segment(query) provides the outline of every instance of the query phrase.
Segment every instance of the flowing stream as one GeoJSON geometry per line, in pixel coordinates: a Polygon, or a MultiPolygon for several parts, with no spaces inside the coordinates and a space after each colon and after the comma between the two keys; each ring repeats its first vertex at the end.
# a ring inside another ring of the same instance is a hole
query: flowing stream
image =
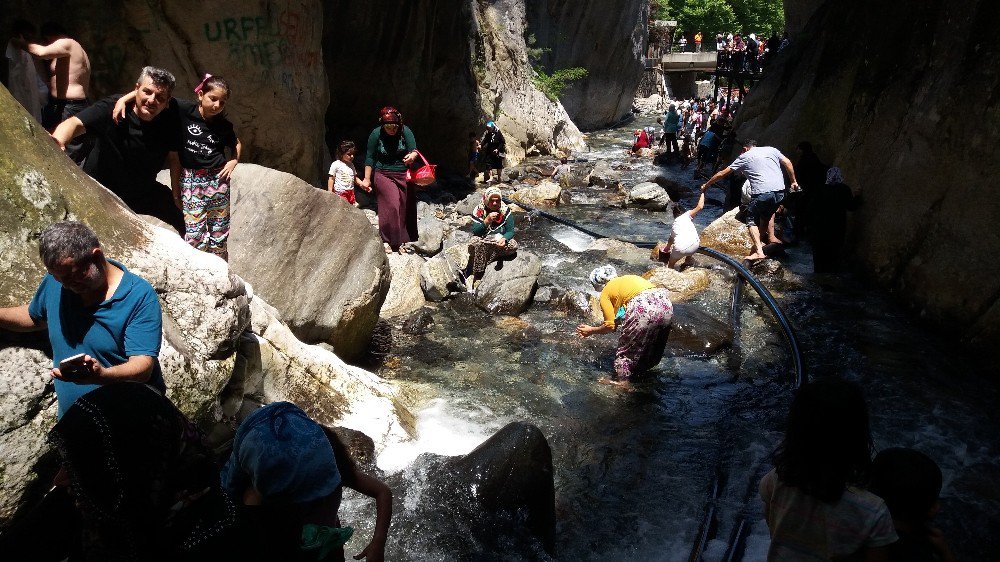
{"type": "MultiPolygon", "coordinates": [[[[423,336],[395,332],[395,348],[380,374],[398,384],[418,418],[416,440],[383,451],[378,466],[394,485],[397,498],[387,560],[550,560],[540,548],[515,538],[482,543],[469,536],[457,556],[452,545],[432,544],[428,530],[438,525],[462,525],[427,506],[416,508],[427,478],[418,454],[464,455],[510,421],[527,421],[541,428],[552,448],[556,494],[557,560],[687,560],[701,522],[712,481],[718,473],[722,483],[717,529],[703,559],[721,560],[734,525],[744,515],[751,524],[743,560],[765,560],[768,540],[756,483],[770,467],[769,455],[780,439],[792,383],[791,361],[776,323],[752,290],[745,293],[738,345],[713,353],[669,349],[651,378],[629,394],[594,382],[611,371],[616,334],[580,339],[574,326],[587,320],[575,307],[538,302],[518,318],[489,316],[462,298],[433,305],[434,324],[423,336]]],[[[945,482],[939,523],[961,560],[987,560],[1000,548],[1000,475],[996,372],[924,328],[885,295],[862,285],[849,276],[813,276],[807,247],[798,246],[784,262],[786,271],[763,279],[797,329],[809,376],[839,375],[860,382],[867,392],[876,447],[909,446],[928,452],[944,470],[945,482]]],[[[586,273],[607,261],[602,252],[585,251],[593,238],[537,216],[519,218],[517,240],[543,260],[541,284],[580,296],[591,291],[586,273]]],[[[664,240],[669,233],[669,214],[622,208],[611,189],[571,188],[572,202],[550,211],[615,237],[664,240]]],[[[590,134],[590,151],[573,156],[624,165],[622,182],[629,186],[661,173],[691,190],[681,203],[692,206],[700,183],[676,166],[656,169],[649,160],[625,157],[633,129],[654,120],[644,117],[631,125],[590,134]]],[[[685,304],[688,309],[728,323],[729,273],[708,257],[699,257],[699,265],[720,270],[708,290],[685,304]]],[[[366,498],[345,494],[344,523],[358,528],[347,555],[360,553],[372,531],[373,510],[366,498]]],[[[696,219],[699,230],[721,214],[721,190],[710,190],[708,206],[696,219]]],[[[641,274],[654,265],[609,260],[623,273],[641,274]]]]}

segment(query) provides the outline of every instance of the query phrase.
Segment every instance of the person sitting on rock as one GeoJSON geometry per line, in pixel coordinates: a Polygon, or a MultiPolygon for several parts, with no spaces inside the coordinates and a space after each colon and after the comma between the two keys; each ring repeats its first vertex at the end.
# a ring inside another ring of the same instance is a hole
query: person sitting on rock
{"type": "Polygon", "coordinates": [[[554,169],[551,177],[553,181],[559,182],[561,177],[568,176],[571,172],[571,168],[567,157],[564,156],[560,158],[560,165],[556,166],[554,169]]]}
{"type": "Polygon", "coordinates": [[[704,208],[705,195],[701,192],[697,205],[688,211],[682,211],[682,207],[676,204],[673,210],[674,216],[671,235],[666,243],[660,243],[655,246],[652,253],[652,259],[665,264],[669,267],[680,270],[679,264],[681,260],[689,257],[696,253],[700,245],[700,239],[696,228],[693,222],[693,217],[704,208]]]}
{"type": "Polygon", "coordinates": [[[510,207],[503,202],[500,188],[493,186],[485,190],[482,201],[472,212],[472,230],[475,237],[468,245],[469,262],[463,274],[467,277],[467,289],[473,293],[488,264],[516,253],[518,245],[514,238],[514,217],[510,207]]]}
{"type": "Polygon", "coordinates": [[[614,266],[608,265],[593,270],[590,275],[590,281],[596,289],[601,289],[600,302],[604,323],[598,326],[578,325],[577,330],[578,335],[585,338],[595,334],[602,334],[615,331],[617,322],[621,322],[622,331],[618,343],[614,365],[615,373],[611,378],[601,377],[598,382],[616,385],[630,390],[633,378],[658,364],[662,358],[669,334],[673,316],[673,307],[666,289],[656,287],[646,279],[633,275],[618,276],[614,266]]]}
{"type": "Polygon", "coordinates": [[[52,350],[53,367],[51,371],[57,399],[57,417],[62,417],[76,400],[103,385],[125,382],[145,383],[163,394],[166,390],[158,359],[161,342],[162,317],[159,298],[150,283],[128,270],[121,263],[107,258],[95,233],[83,223],[72,221],[56,222],[44,230],[39,237],[39,254],[47,271],[29,305],[0,309],[0,328],[20,332],[47,330],[52,350]]]}
{"type": "Polygon", "coordinates": [[[650,148],[650,141],[648,135],[644,129],[638,129],[632,134],[635,138],[634,142],[630,150],[631,154],[636,155],[640,154],[642,149],[650,148]]]}
{"type": "Polygon", "coordinates": [[[247,533],[247,551],[260,560],[304,560],[321,561],[344,560],[343,546],[354,532],[350,527],[342,527],[338,515],[344,485],[376,500],[376,522],[372,540],[354,559],[366,558],[370,562],[382,562],[392,511],[392,492],[383,482],[360,471],[351,459],[344,445],[333,431],[318,424],[297,406],[288,402],[276,402],[263,407],[249,415],[241,424],[234,437],[232,453],[221,474],[222,486],[243,509],[247,533]]]}

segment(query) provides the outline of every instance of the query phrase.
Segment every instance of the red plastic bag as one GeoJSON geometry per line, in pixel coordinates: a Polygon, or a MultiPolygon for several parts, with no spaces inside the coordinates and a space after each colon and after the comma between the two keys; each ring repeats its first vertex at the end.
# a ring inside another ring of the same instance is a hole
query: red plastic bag
{"type": "Polygon", "coordinates": [[[436,165],[430,164],[421,152],[415,151],[424,164],[414,171],[407,168],[406,175],[406,181],[413,183],[418,186],[423,187],[428,186],[436,181],[436,165]]]}

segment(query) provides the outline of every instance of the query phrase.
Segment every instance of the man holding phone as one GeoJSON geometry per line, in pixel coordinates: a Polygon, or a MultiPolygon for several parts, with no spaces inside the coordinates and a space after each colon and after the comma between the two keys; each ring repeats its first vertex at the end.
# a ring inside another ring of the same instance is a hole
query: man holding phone
{"type": "Polygon", "coordinates": [[[0,329],[23,332],[47,329],[53,353],[53,373],[60,419],[78,397],[105,384],[120,382],[142,382],[164,394],[165,388],[157,357],[160,349],[162,321],[160,302],[152,286],[142,278],[130,272],[119,262],[106,258],[95,233],[81,222],[65,221],[53,224],[43,231],[39,240],[39,252],[47,272],[29,305],[0,309],[0,329]]]}

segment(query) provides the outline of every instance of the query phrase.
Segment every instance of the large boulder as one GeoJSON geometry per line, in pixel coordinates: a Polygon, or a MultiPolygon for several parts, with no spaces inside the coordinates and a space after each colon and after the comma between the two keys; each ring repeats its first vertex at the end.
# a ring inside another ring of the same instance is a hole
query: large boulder
{"type": "Polygon", "coordinates": [[[717,219],[702,230],[700,237],[701,245],[727,254],[737,259],[741,259],[752,251],[752,243],[747,226],[736,218],[739,208],[734,208],[717,219]]]}
{"type": "MultiPolygon", "coordinates": [[[[451,256],[458,254],[455,250],[449,252],[449,249],[427,260],[421,267],[420,273],[422,290],[427,300],[435,302],[440,302],[453,292],[464,290],[465,285],[459,274],[462,267],[454,261],[451,256]]],[[[465,247],[455,247],[464,252],[465,247]]]]}
{"type": "Polygon", "coordinates": [[[541,269],[541,262],[538,257],[526,250],[519,250],[513,259],[507,259],[488,265],[484,274],[476,290],[477,299],[481,306],[495,314],[517,315],[527,309],[531,301],[541,269]]]}
{"type": "Polygon", "coordinates": [[[710,280],[709,272],[700,268],[690,267],[681,272],[671,268],[663,266],[654,268],[642,276],[657,286],[668,289],[671,300],[675,302],[687,300],[704,290],[708,287],[710,280]]]}
{"type": "MultiPolygon", "coordinates": [[[[221,418],[219,395],[231,376],[238,339],[249,323],[248,295],[241,280],[231,275],[222,259],[192,249],[174,232],[148,225],[124,206],[121,200],[85,175],[54,145],[46,132],[12,99],[5,89],[0,88],[0,299],[0,307],[28,304],[46,271],[39,260],[37,241],[40,232],[53,222],[68,219],[85,221],[97,234],[107,255],[122,262],[129,270],[148,280],[160,296],[164,315],[163,343],[160,357],[169,397],[188,415],[202,422],[221,418]]],[[[50,451],[44,436],[55,420],[55,402],[49,374],[52,362],[45,332],[37,332],[18,339],[0,338],[0,353],[8,359],[0,364],[0,382],[4,399],[0,403],[0,476],[0,526],[4,525],[38,484],[38,479],[52,476],[38,463],[50,451]]]]}
{"type": "Polygon", "coordinates": [[[368,371],[346,364],[336,355],[318,346],[305,344],[296,338],[288,326],[277,317],[277,311],[261,299],[255,298],[251,303],[252,333],[240,340],[238,358],[245,381],[234,381],[234,385],[244,382],[243,393],[263,396],[266,402],[289,400],[301,406],[311,417],[321,424],[342,426],[361,431],[373,438],[378,448],[390,443],[408,439],[415,430],[415,420],[410,412],[398,402],[396,388],[368,371]]]}
{"type": "Polygon", "coordinates": [[[432,256],[436,254],[442,249],[442,245],[445,234],[448,227],[445,222],[431,216],[423,217],[418,220],[418,229],[419,237],[416,242],[411,243],[412,248],[420,254],[428,256],[432,256]]]}
{"type": "Polygon", "coordinates": [[[699,307],[681,303],[674,303],[674,315],[670,334],[668,338],[668,351],[673,355],[688,354],[710,354],[732,344],[733,334],[731,326],[727,323],[713,317],[699,307]]]}
{"type": "Polygon", "coordinates": [[[625,193],[625,201],[626,205],[638,207],[653,211],[663,211],[669,208],[672,203],[671,199],[666,190],[655,182],[643,182],[629,188],[624,189],[625,193]]]}
{"type": "Polygon", "coordinates": [[[410,487],[402,490],[404,504],[413,506],[412,515],[418,522],[434,517],[435,525],[422,525],[423,546],[432,551],[427,554],[436,559],[482,558],[485,553],[494,553],[489,559],[512,557],[519,559],[537,558],[538,547],[554,555],[555,539],[555,498],[551,450],[542,432],[534,425],[513,421],[468,454],[460,457],[444,457],[431,454],[421,455],[406,471],[408,480],[426,482],[417,491],[410,487]],[[446,521],[439,520],[441,513],[449,515],[446,521]]]}
{"type": "Polygon", "coordinates": [[[388,258],[392,276],[389,290],[380,312],[380,317],[387,318],[406,315],[422,308],[425,303],[424,293],[421,287],[421,269],[425,261],[417,256],[406,254],[398,254],[394,253],[388,258]]]}
{"type": "Polygon", "coordinates": [[[601,160],[596,164],[587,177],[587,185],[608,188],[618,188],[621,181],[621,173],[612,169],[610,165],[607,161],[601,160]]]}
{"type": "Polygon", "coordinates": [[[521,188],[510,195],[510,199],[516,202],[534,206],[556,206],[560,204],[560,197],[562,193],[562,189],[559,184],[548,180],[544,180],[535,185],[521,188]]]}
{"type": "Polygon", "coordinates": [[[235,170],[232,183],[229,259],[232,270],[252,284],[256,292],[276,308],[297,337],[307,343],[328,343],[340,357],[349,360],[359,357],[366,349],[389,287],[389,269],[383,246],[364,214],[334,194],[317,189],[289,174],[254,165],[239,165],[235,170]]]}

